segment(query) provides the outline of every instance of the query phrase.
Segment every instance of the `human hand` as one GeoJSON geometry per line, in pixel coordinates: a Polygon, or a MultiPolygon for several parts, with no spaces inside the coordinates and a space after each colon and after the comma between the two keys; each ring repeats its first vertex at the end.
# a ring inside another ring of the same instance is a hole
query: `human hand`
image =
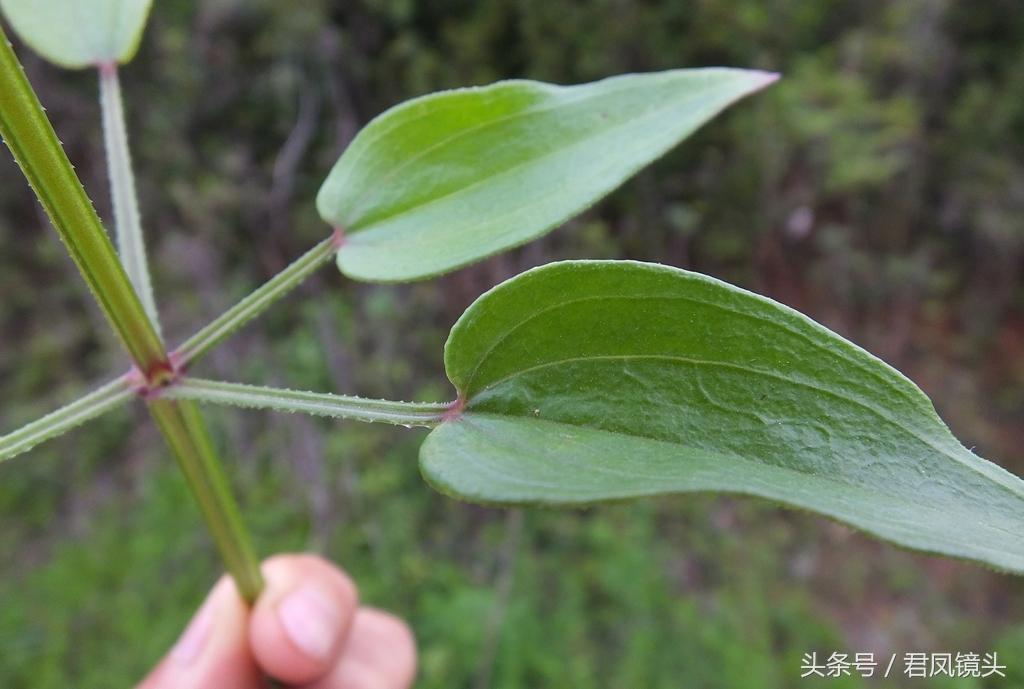
{"type": "Polygon", "coordinates": [[[262,568],[267,587],[250,610],[239,595],[232,580],[225,576],[218,582],[174,646],[137,689],[264,689],[267,675],[289,685],[298,685],[312,689],[409,689],[414,678],[416,666],[415,639],[405,622],[380,610],[359,606],[356,587],[349,577],[328,561],[313,555],[279,555],[264,561],[262,568]]]}

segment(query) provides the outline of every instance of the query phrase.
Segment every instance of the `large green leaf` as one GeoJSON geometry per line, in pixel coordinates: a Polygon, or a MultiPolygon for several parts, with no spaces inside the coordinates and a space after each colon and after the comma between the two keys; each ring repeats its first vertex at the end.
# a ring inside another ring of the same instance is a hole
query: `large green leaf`
{"type": "Polygon", "coordinates": [[[125,63],[134,56],[153,0],[0,0],[0,7],[21,39],[49,61],[65,67],[78,68],[113,62],[125,63]]]}
{"type": "Polygon", "coordinates": [[[373,120],[343,153],[318,194],[317,205],[323,219],[346,230],[347,242],[338,255],[339,268],[350,277],[371,281],[406,281],[443,273],[536,238],[594,203],[734,101],[776,80],[776,74],[730,69],[699,69],[619,76],[584,85],[565,87],[529,81],[505,81],[488,86],[436,93],[401,104],[373,120]]]}
{"type": "Polygon", "coordinates": [[[514,278],[479,298],[455,325],[445,350],[446,368],[461,402],[428,438],[421,451],[421,467],[429,482],[444,492],[478,502],[568,504],[690,491],[723,491],[760,496],[825,514],[907,547],[974,559],[1022,573],[1024,566],[1024,481],[967,451],[941,422],[926,396],[905,377],[875,357],[786,306],[707,277],[663,266],[626,262],[582,262],[554,263],[514,278]]]}

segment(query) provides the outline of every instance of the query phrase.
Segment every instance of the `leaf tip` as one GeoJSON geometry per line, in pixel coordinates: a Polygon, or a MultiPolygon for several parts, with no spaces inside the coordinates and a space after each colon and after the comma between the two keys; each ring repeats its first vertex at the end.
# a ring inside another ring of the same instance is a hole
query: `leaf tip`
{"type": "Polygon", "coordinates": [[[755,84],[754,88],[757,90],[765,88],[776,82],[782,77],[781,73],[761,70],[752,70],[752,75],[754,78],[755,84]]]}

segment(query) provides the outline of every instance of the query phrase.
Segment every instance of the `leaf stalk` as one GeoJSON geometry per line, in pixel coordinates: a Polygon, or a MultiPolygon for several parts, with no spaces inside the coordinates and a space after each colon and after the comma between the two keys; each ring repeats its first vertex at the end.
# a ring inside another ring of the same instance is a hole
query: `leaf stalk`
{"type": "Polygon", "coordinates": [[[107,166],[111,191],[119,257],[158,335],[160,331],[159,319],[150,276],[127,134],[118,69],[114,62],[98,66],[100,98],[107,166]]]}
{"type": "Polygon", "coordinates": [[[445,420],[451,404],[406,402],[370,399],[350,396],[282,389],[186,377],[160,392],[161,398],[191,400],[249,408],[265,409],[287,412],[298,412],[315,415],[405,426],[433,427],[445,420]]]}
{"type": "Polygon", "coordinates": [[[0,437],[0,462],[27,451],[39,444],[120,406],[135,396],[129,374],[125,374],[76,400],[6,435],[0,437]]]}
{"type": "Polygon", "coordinates": [[[177,366],[184,370],[245,324],[257,316],[300,284],[334,255],[339,245],[335,234],[319,243],[283,270],[181,344],[172,355],[177,366]]]}

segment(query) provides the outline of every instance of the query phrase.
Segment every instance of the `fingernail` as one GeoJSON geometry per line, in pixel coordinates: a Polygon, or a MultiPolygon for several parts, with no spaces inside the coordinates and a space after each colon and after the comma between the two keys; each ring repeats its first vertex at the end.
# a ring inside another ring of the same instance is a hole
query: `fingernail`
{"type": "Polygon", "coordinates": [[[198,657],[208,637],[212,620],[212,613],[210,604],[204,604],[200,610],[192,620],[171,651],[171,655],[180,665],[185,666],[191,665],[198,657]]]}
{"type": "Polygon", "coordinates": [[[294,645],[306,655],[315,660],[328,660],[334,647],[340,632],[340,614],[332,599],[315,588],[305,587],[295,590],[284,597],[278,606],[277,613],[286,634],[294,645]]]}

